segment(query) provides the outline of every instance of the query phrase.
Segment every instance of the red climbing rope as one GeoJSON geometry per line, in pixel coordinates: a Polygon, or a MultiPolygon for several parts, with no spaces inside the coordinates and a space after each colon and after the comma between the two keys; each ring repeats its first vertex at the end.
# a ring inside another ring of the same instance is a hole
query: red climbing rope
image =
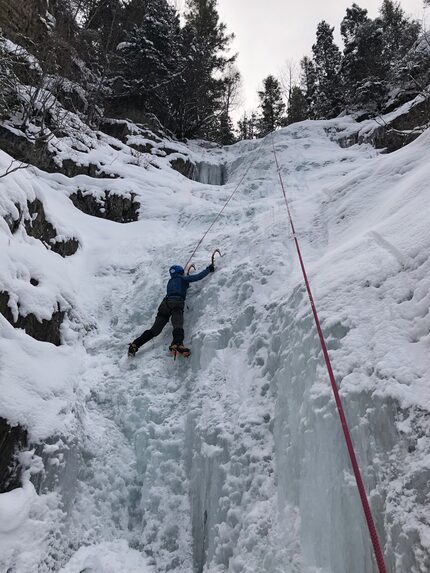
{"type": "MultiPolygon", "coordinates": [[[[240,180],[231,194],[223,206],[212,222],[209,227],[198,242],[184,267],[186,269],[204,240],[218,220],[230,202],[233,198],[249,171],[254,162],[251,161],[240,180]]],[[[259,151],[263,144],[264,138],[257,149],[257,153],[259,151]]]]}
{"type": "Polygon", "coordinates": [[[373,547],[378,568],[380,573],[386,573],[386,567],[378,536],[367,497],[364,485],[346,419],[338,388],[336,382],[322,329],[312,293],[297,237],[289,204],[283,181],[274,143],[274,137],[272,132],[272,145],[279,178],[288,214],[290,224],[307,292],[310,302],[328,373],[335,399],[347,447],[355,478],[373,547]]]}

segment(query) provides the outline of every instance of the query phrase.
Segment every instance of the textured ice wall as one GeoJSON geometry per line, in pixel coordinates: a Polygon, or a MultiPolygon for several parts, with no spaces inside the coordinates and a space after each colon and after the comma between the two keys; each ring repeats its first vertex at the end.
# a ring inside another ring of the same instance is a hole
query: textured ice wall
{"type": "MultiPolygon", "coordinates": [[[[307,295],[301,290],[291,297],[284,316],[275,319],[280,343],[275,355],[279,365],[273,378],[273,383],[276,389],[275,445],[278,477],[278,497],[281,508],[286,502],[297,507],[300,515],[300,545],[305,569],[314,566],[333,573],[370,573],[374,571],[367,532],[364,527],[362,511],[353,477],[349,471],[349,465],[338,416],[335,411],[325,369],[322,363],[320,347],[309,310],[302,308],[301,301],[308,305],[307,295]]],[[[343,334],[341,328],[333,331],[333,340],[339,340],[343,334]]],[[[355,427],[355,420],[349,416],[350,423],[355,427]]],[[[353,431],[356,444],[358,433],[353,431]]],[[[373,498],[373,507],[378,506],[373,498]]]]}
{"type": "MultiPolygon", "coordinates": [[[[87,286],[99,328],[85,339],[88,356],[77,415],[81,428],[77,448],[64,457],[65,468],[47,473],[45,486],[61,489],[69,516],[53,533],[50,559],[42,573],[58,569],[78,547],[125,539],[130,546],[151,557],[156,573],[346,573],[373,573],[375,569],[370,544],[307,301],[301,282],[273,166],[270,138],[260,150],[256,141],[237,145],[228,164],[229,186],[216,190],[200,184],[154,181],[154,189],[168,189],[168,199],[146,201],[163,234],[155,241],[142,231],[149,221],[130,226],[136,234],[120,235],[113,226],[105,229],[105,242],[96,249],[87,286]],[[172,361],[167,352],[171,329],[140,352],[134,361],[123,359],[127,342],[150,324],[164,288],[168,264],[183,254],[178,245],[193,247],[251,161],[253,165],[246,181],[196,260],[198,267],[206,265],[215,246],[226,252],[215,274],[190,290],[186,320],[186,339],[194,350],[189,361],[172,361]]],[[[393,388],[401,388],[406,397],[417,376],[426,382],[422,356],[407,349],[418,368],[398,368],[393,354],[385,364],[384,357],[404,333],[414,345],[429,333],[428,260],[425,249],[419,249],[413,260],[386,257],[396,249],[374,235],[342,259],[335,250],[326,267],[341,275],[340,261],[354,260],[354,268],[347,267],[339,284],[315,282],[322,317],[360,464],[380,532],[384,521],[387,564],[391,571],[423,573],[429,569],[426,548],[426,497],[428,489],[428,419],[425,409],[393,397],[393,388]],[[385,332],[389,332],[394,343],[384,347],[385,332]]],[[[282,130],[277,140],[305,255],[315,279],[323,274],[318,264],[330,250],[331,237],[344,226],[354,229],[353,215],[363,210],[363,185],[346,200],[349,185],[334,193],[335,205],[330,205],[320,182],[344,181],[357,164],[368,170],[373,151],[362,148],[342,150],[328,140],[323,129],[312,124],[282,130]]],[[[368,210],[380,217],[385,208],[368,210]]],[[[369,187],[370,198],[379,194],[369,187]]]]}
{"type": "Polygon", "coordinates": [[[194,180],[204,184],[217,185],[224,185],[226,181],[226,172],[224,164],[204,162],[197,162],[193,175],[194,180]]]}

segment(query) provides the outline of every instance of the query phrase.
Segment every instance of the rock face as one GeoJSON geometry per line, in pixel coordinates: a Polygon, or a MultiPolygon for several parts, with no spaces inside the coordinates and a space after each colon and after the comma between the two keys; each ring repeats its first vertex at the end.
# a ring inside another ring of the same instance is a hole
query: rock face
{"type": "Polygon", "coordinates": [[[80,164],[70,159],[65,159],[59,164],[54,160],[54,156],[48,147],[47,142],[43,139],[32,141],[17,129],[12,130],[0,125],[0,148],[11,156],[17,161],[33,165],[42,170],[52,173],[61,173],[69,177],[73,177],[79,175],[87,175],[94,178],[107,178],[111,179],[119,177],[112,174],[106,174],[100,166],[91,163],[87,164],[80,164]]]}
{"type": "Polygon", "coordinates": [[[4,126],[0,126],[0,148],[11,156],[17,161],[34,165],[45,171],[54,172],[59,170],[52,158],[47,151],[46,145],[41,141],[37,144],[29,140],[25,135],[17,130],[12,131],[4,126]]]}
{"type": "Polygon", "coordinates": [[[5,36],[20,45],[25,47],[29,52],[43,60],[53,62],[54,60],[61,61],[71,70],[72,61],[70,48],[67,44],[71,42],[76,34],[77,27],[71,12],[64,10],[64,3],[60,3],[56,0],[0,0],[0,28],[5,36]]]}
{"type": "Polygon", "coordinates": [[[430,99],[426,99],[410,108],[408,111],[398,116],[391,123],[383,123],[378,120],[379,126],[370,132],[366,132],[362,135],[359,131],[352,136],[345,138],[341,137],[338,141],[342,147],[348,147],[357,144],[370,143],[377,149],[383,149],[389,153],[397,150],[412,142],[424,131],[430,120],[430,99]]]}
{"type": "Polygon", "coordinates": [[[195,169],[195,164],[181,157],[170,160],[170,164],[172,168],[180,173],[184,176],[190,179],[194,180],[193,176],[195,169]]]}
{"type": "MultiPolygon", "coordinates": [[[[49,249],[59,254],[64,257],[75,254],[79,246],[78,240],[74,238],[57,240],[58,233],[54,226],[47,220],[42,202],[36,198],[34,201],[27,203],[29,217],[24,218],[23,224],[28,235],[39,240],[49,249]]],[[[5,220],[13,234],[17,231],[23,219],[23,212],[20,205],[16,205],[19,215],[17,219],[7,216],[5,220]]]]}
{"type": "Polygon", "coordinates": [[[55,311],[50,319],[39,321],[37,317],[32,313],[20,317],[15,321],[11,310],[8,303],[10,296],[8,292],[4,291],[0,291],[0,312],[13,327],[24,329],[27,334],[40,341],[49,342],[57,346],[61,345],[61,339],[60,328],[65,316],[65,312],[60,310],[55,311]]]}
{"type": "Polygon", "coordinates": [[[149,129],[152,133],[156,134],[162,138],[168,135],[172,135],[167,129],[163,127],[155,115],[144,111],[144,105],[140,98],[131,96],[112,99],[106,103],[106,116],[125,120],[130,120],[134,123],[139,125],[145,126],[145,129],[149,129]]]}
{"type": "Polygon", "coordinates": [[[41,201],[37,199],[28,203],[28,210],[31,217],[24,222],[25,228],[28,235],[40,240],[50,249],[64,257],[75,254],[79,246],[78,240],[74,238],[66,240],[57,240],[58,233],[51,223],[47,221],[43,205],[41,201]]]}
{"type": "Polygon", "coordinates": [[[105,191],[104,199],[100,200],[89,193],[84,193],[80,189],[69,197],[75,206],[86,214],[106,219],[120,223],[126,223],[138,220],[140,203],[134,200],[136,194],[130,193],[131,197],[116,194],[109,191],[105,191]]]}
{"type": "MultiPolygon", "coordinates": [[[[118,139],[124,144],[128,144],[128,136],[139,135],[152,141],[155,143],[161,142],[164,137],[166,137],[165,133],[161,130],[160,124],[152,122],[148,125],[136,124],[131,125],[130,122],[125,119],[117,119],[105,118],[101,120],[100,130],[109,135],[118,139]]],[[[148,152],[152,150],[152,145],[149,144],[150,148],[148,152]]]]}
{"type": "Polygon", "coordinates": [[[48,12],[48,0],[0,0],[0,26],[3,30],[5,34],[13,39],[17,39],[22,35],[32,39],[42,41],[44,37],[49,29],[48,20],[46,16],[48,12]],[[46,18],[40,18],[43,14],[46,18]]]}
{"type": "Polygon", "coordinates": [[[27,446],[27,434],[26,430],[19,426],[11,427],[4,418],[0,418],[0,493],[4,493],[12,490],[20,486],[21,469],[16,458],[17,452],[27,446]]]}
{"type": "Polygon", "coordinates": [[[178,157],[171,160],[170,163],[171,167],[186,177],[194,181],[206,184],[219,185],[224,185],[227,179],[225,166],[222,164],[214,164],[206,162],[193,162],[188,159],[178,157]]]}
{"type": "Polygon", "coordinates": [[[109,175],[104,172],[99,166],[91,163],[87,165],[82,165],[76,162],[71,159],[64,159],[61,166],[55,164],[55,169],[51,172],[59,172],[69,177],[73,177],[79,175],[87,175],[94,178],[105,178],[114,179],[120,176],[112,174],[109,175]]]}

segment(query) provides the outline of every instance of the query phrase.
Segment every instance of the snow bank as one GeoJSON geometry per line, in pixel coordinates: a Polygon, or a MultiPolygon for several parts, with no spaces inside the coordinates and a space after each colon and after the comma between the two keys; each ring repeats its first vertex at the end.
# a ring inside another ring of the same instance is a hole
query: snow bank
{"type": "Polygon", "coordinates": [[[128,547],[127,542],[123,540],[109,543],[101,543],[95,546],[83,547],[76,553],[66,566],[61,569],[59,573],[80,573],[84,570],[90,573],[116,573],[120,571],[127,571],[127,573],[153,573],[154,569],[150,565],[148,560],[142,556],[139,552],[128,547]]]}
{"type": "Polygon", "coordinates": [[[0,495],[0,570],[9,572],[11,565],[16,571],[25,572],[35,570],[36,564],[49,563],[49,550],[53,548],[53,543],[49,548],[47,541],[52,524],[61,521],[61,512],[58,508],[58,501],[57,496],[53,494],[38,496],[33,485],[28,480],[28,476],[25,476],[23,487],[0,495]]]}

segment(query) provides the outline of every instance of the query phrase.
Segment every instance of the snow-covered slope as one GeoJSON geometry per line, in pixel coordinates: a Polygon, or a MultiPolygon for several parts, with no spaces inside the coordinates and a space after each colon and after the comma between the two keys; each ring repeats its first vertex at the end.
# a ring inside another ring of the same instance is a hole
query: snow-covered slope
{"type": "MultiPolygon", "coordinates": [[[[371,547],[288,226],[269,138],[242,143],[221,150],[193,144],[190,151],[206,165],[225,164],[228,181],[221,187],[184,179],[163,157],[137,163],[128,161],[126,146],[95,151],[112,174],[120,174],[108,187],[134,193],[141,204],[139,221],[122,225],[77,211],[68,197],[79,188],[99,195],[107,181],[82,175],[71,179],[30,168],[0,179],[2,217],[38,197],[60,236],[78,238],[80,249],[65,259],[20,229],[13,235],[0,217],[1,290],[16,294],[11,311],[48,319],[57,307],[65,312],[61,347],[34,340],[0,316],[0,416],[27,427],[33,444],[43,444],[21,458],[27,468],[22,487],[0,496],[0,570],[23,573],[55,571],[217,573],[295,572],[368,573],[375,571],[371,547]],[[169,265],[184,262],[245,172],[244,182],[194,259],[197,268],[206,266],[214,247],[223,250],[215,274],[190,288],[185,335],[193,351],[191,359],[173,361],[167,353],[171,327],[129,361],[124,356],[128,342],[150,325],[163,294],[169,265]]],[[[274,134],[291,207],[377,525],[390,572],[423,572],[429,570],[430,529],[428,507],[430,463],[429,417],[430,249],[428,197],[430,131],[399,152],[383,156],[367,145],[342,149],[328,134],[351,130],[350,119],[295,124],[274,134]]],[[[1,167],[8,167],[9,157],[0,155],[1,167]]],[[[207,166],[203,180],[215,180],[207,166]]]]}

